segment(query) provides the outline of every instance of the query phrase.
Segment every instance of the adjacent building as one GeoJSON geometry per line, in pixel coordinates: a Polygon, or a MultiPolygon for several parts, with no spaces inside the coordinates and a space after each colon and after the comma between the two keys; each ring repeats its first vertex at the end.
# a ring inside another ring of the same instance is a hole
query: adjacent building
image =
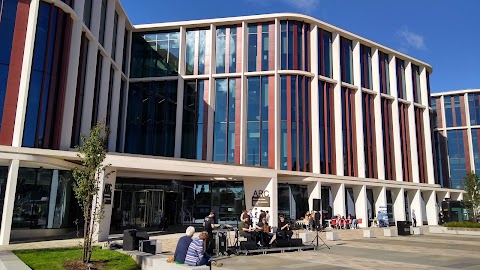
{"type": "MultiPolygon", "coordinates": [[[[97,121],[105,121],[110,128],[106,163],[111,164],[109,177],[104,177],[99,193],[105,208],[105,217],[99,226],[98,240],[106,240],[110,232],[112,211],[121,211],[121,226],[156,227],[163,216],[172,224],[188,224],[200,222],[211,209],[216,211],[217,223],[236,223],[242,209],[269,210],[275,227],[279,212],[295,220],[313,208],[313,199],[321,199],[323,210],[327,216],[351,214],[363,220],[364,228],[380,209],[387,209],[391,222],[409,220],[413,208],[419,221],[431,225],[438,223],[438,204],[445,199],[462,200],[463,193],[443,177],[446,166],[436,169],[435,165],[447,161],[432,138],[443,132],[450,138],[450,125],[441,126],[432,135],[434,110],[440,106],[438,102],[431,104],[429,78],[432,68],[426,63],[311,17],[288,13],[143,25],[132,25],[119,2],[115,0],[0,0],[0,180],[0,206],[3,210],[0,231],[0,244],[7,244],[12,240],[65,234],[75,229],[74,222],[80,215],[71,187],[71,169],[79,163],[74,148],[97,121]]],[[[471,117],[467,117],[468,136],[473,136],[471,117]]]]}

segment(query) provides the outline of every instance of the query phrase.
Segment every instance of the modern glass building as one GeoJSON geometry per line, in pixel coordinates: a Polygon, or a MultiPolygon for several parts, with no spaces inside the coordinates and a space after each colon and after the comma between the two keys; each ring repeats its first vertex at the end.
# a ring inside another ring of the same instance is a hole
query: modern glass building
{"type": "MultiPolygon", "coordinates": [[[[121,226],[156,227],[163,216],[172,224],[182,225],[199,222],[210,209],[215,209],[218,223],[235,223],[242,209],[270,210],[274,227],[278,213],[283,213],[294,220],[313,208],[313,199],[321,199],[326,216],[351,214],[366,221],[382,207],[387,207],[392,222],[410,219],[411,210],[416,209],[417,218],[427,224],[437,224],[438,204],[447,198],[455,200],[463,198],[463,193],[438,175],[434,160],[438,152],[432,131],[434,106],[430,104],[429,76],[433,69],[426,63],[308,16],[288,13],[143,25],[132,25],[119,2],[115,0],[30,0],[0,0],[0,205],[1,211],[0,244],[7,244],[12,240],[65,234],[75,229],[74,222],[79,215],[71,188],[70,170],[79,163],[74,148],[97,121],[105,121],[110,129],[107,160],[113,173],[103,179],[99,195],[103,199],[112,192],[112,200],[102,200],[106,214],[95,237],[102,241],[109,237],[113,208],[122,212],[121,226]]],[[[448,125],[442,130],[460,143],[462,137],[448,125]]],[[[443,165],[448,156],[440,156],[436,162],[443,165]]]]}
{"type": "Polygon", "coordinates": [[[445,187],[449,187],[462,190],[464,178],[467,172],[474,172],[480,174],[480,89],[465,90],[446,92],[432,94],[431,98],[431,102],[434,114],[433,121],[434,131],[433,138],[435,147],[434,151],[435,155],[437,183],[445,187]]]}

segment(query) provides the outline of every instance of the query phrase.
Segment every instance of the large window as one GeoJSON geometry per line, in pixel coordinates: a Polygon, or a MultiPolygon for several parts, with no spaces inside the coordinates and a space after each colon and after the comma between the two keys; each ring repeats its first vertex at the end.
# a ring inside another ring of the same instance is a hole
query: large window
{"type": "Polygon", "coordinates": [[[185,81],[183,108],[183,115],[182,140],[181,157],[185,158],[202,160],[206,160],[206,145],[207,140],[206,136],[208,117],[208,81],[200,80],[194,80],[192,81],[185,81]]]}
{"type": "Polygon", "coordinates": [[[327,174],[336,174],[335,137],[335,119],[333,111],[334,105],[334,86],[331,84],[323,81],[319,81],[319,93],[318,97],[319,111],[318,110],[319,118],[319,134],[320,156],[320,173],[327,174]]]}
{"type": "Polygon", "coordinates": [[[101,14],[100,21],[99,36],[99,40],[103,47],[104,47],[105,37],[106,20],[107,6],[107,0],[101,0],[101,14]]]}
{"type": "Polygon", "coordinates": [[[436,153],[435,151],[437,165],[436,168],[436,175],[438,179],[438,182],[442,187],[449,188],[451,187],[449,178],[448,163],[447,144],[447,140],[445,136],[443,131],[434,131],[434,145],[436,148],[436,153]]]}
{"type": "Polygon", "coordinates": [[[423,116],[424,110],[419,108],[414,108],[415,116],[416,129],[417,149],[418,157],[419,179],[420,183],[428,183],[427,166],[426,152],[425,145],[425,129],[423,120],[423,116]]]}
{"type": "Polygon", "coordinates": [[[92,6],[93,0],[85,0],[84,11],[83,16],[83,20],[86,26],[90,28],[91,28],[91,24],[92,6]]]}
{"type": "Polygon", "coordinates": [[[407,98],[406,93],[405,74],[405,64],[403,60],[398,58],[396,58],[396,65],[397,85],[397,97],[406,100],[407,98]]]}
{"type": "Polygon", "coordinates": [[[72,227],[78,212],[74,206],[77,202],[74,196],[71,184],[69,171],[50,170],[44,169],[20,168],[18,172],[18,183],[16,188],[15,199],[12,222],[12,229],[22,228],[37,229],[46,229],[72,227]]]}
{"type": "Polygon", "coordinates": [[[281,164],[280,168],[286,170],[311,172],[310,159],[311,161],[310,152],[310,112],[309,101],[310,103],[309,87],[310,83],[309,78],[302,76],[281,76],[280,80],[281,84],[281,143],[280,160],[281,164]]]}
{"type": "Polygon", "coordinates": [[[467,171],[468,173],[471,169],[470,160],[468,155],[469,151],[467,136],[467,130],[447,130],[448,156],[450,168],[450,172],[451,188],[463,189],[463,182],[467,171]]]}
{"type": "Polygon", "coordinates": [[[275,26],[274,22],[265,22],[267,23],[255,24],[248,24],[248,72],[259,71],[266,71],[275,69],[274,65],[275,61],[274,59],[275,53],[275,45],[273,41],[275,36],[275,26]]]}
{"type": "MultiPolygon", "coordinates": [[[[7,182],[8,174],[9,167],[5,166],[0,166],[0,208],[3,211],[5,195],[6,186],[7,182]]],[[[4,215],[0,215],[0,228],[1,230],[1,226],[2,216],[4,215]]]]}
{"type": "Polygon", "coordinates": [[[328,77],[332,77],[332,40],[332,34],[329,32],[319,28],[318,33],[318,60],[319,66],[318,71],[320,75],[328,77]]]}
{"type": "Polygon", "coordinates": [[[118,23],[118,14],[119,13],[115,12],[114,19],[113,32],[112,43],[111,56],[114,62],[115,60],[116,62],[116,53],[117,41],[118,23]]]}
{"type": "Polygon", "coordinates": [[[216,95],[214,125],[214,143],[213,150],[214,154],[213,159],[214,161],[239,164],[240,162],[240,147],[239,143],[240,135],[240,102],[241,90],[240,79],[234,78],[227,79],[216,79],[216,95]]]}
{"type": "Polygon", "coordinates": [[[468,96],[469,103],[470,121],[470,125],[480,125],[480,94],[478,93],[469,93],[468,96]]]}
{"type": "Polygon", "coordinates": [[[242,26],[229,26],[227,27],[221,27],[217,28],[216,33],[216,73],[231,73],[240,72],[242,63],[241,58],[241,49],[242,26]]]}
{"type": "Polygon", "coordinates": [[[382,117],[381,122],[382,120],[383,139],[384,157],[385,179],[390,180],[395,180],[395,155],[393,130],[392,113],[392,100],[385,98],[381,98],[381,109],[382,117]]]}
{"type": "Polygon", "coordinates": [[[375,125],[375,121],[374,102],[375,96],[370,94],[363,93],[362,96],[363,118],[364,145],[365,167],[365,176],[368,178],[377,178],[377,157],[375,125]]]}
{"type": "Polygon", "coordinates": [[[112,66],[110,69],[109,80],[109,84],[107,100],[107,104],[106,121],[106,126],[110,126],[111,118],[112,99],[113,92],[113,88],[114,76],[115,71],[112,66]]]}
{"type": "MultiPolygon", "coordinates": [[[[132,44],[132,50],[131,71],[130,73],[132,78],[149,77],[174,76],[178,75],[179,55],[179,45],[180,43],[178,31],[173,31],[171,32],[145,33],[136,33],[132,34],[133,41],[132,44]]],[[[124,41],[126,46],[128,46],[128,33],[126,30],[124,41]]],[[[124,51],[124,58],[123,63],[125,63],[126,51],[124,51]]]]}
{"type": "Polygon", "coordinates": [[[128,93],[128,110],[126,126],[125,152],[129,153],[173,157],[174,155],[177,97],[177,80],[173,81],[131,83],[128,93]]]}
{"type": "Polygon", "coordinates": [[[379,70],[380,88],[380,92],[384,94],[390,95],[390,87],[389,66],[389,58],[388,54],[378,51],[379,59],[379,70]]]}
{"type": "Polygon", "coordinates": [[[72,149],[80,143],[80,137],[81,121],[83,109],[84,96],[85,86],[85,81],[87,65],[88,51],[88,45],[89,41],[84,32],[82,32],[81,40],[79,61],[78,70],[78,76],[76,88],[75,105],[74,109],[73,128],[72,127],[71,145],[72,149]]]}
{"type": "Polygon", "coordinates": [[[102,73],[103,57],[100,52],[101,51],[97,51],[96,73],[95,78],[95,85],[93,91],[93,101],[92,108],[91,121],[91,125],[92,127],[96,125],[97,121],[102,119],[98,119],[99,105],[100,99],[101,83],[102,73]]]}
{"type": "Polygon", "coordinates": [[[475,167],[475,171],[477,175],[480,175],[480,129],[476,128],[471,130],[472,139],[473,151],[474,161],[475,167]]]}
{"type": "Polygon", "coordinates": [[[355,90],[348,88],[342,88],[341,93],[342,119],[343,146],[343,150],[344,164],[343,164],[345,176],[358,176],[357,155],[356,129],[355,106],[355,90]]]}
{"type": "Polygon", "coordinates": [[[121,83],[119,97],[119,102],[118,119],[117,130],[116,147],[116,151],[119,152],[123,152],[124,132],[124,128],[125,124],[124,117],[126,108],[125,106],[127,91],[127,83],[122,78],[121,83]]]}
{"type": "Polygon", "coordinates": [[[420,70],[418,66],[414,64],[411,64],[412,70],[412,78],[413,92],[413,96],[414,102],[419,103],[423,102],[422,101],[421,91],[420,78],[420,70]]]}
{"type": "Polygon", "coordinates": [[[309,39],[310,41],[309,33],[310,25],[305,23],[296,21],[281,21],[281,68],[283,70],[300,70],[309,71],[308,59],[309,51],[309,39]]]}
{"type": "MultiPolygon", "coordinates": [[[[127,75],[126,73],[127,63],[127,53],[130,48],[129,47],[129,32],[125,29],[124,33],[123,46],[122,65],[122,72],[127,75]]],[[[177,64],[177,69],[178,67],[178,62],[177,64]]],[[[177,58],[178,60],[178,57],[177,58]]]]}
{"type": "Polygon", "coordinates": [[[408,109],[409,105],[399,102],[398,105],[399,113],[400,135],[400,140],[402,163],[402,172],[404,182],[412,182],[411,167],[412,167],[411,160],[411,149],[409,128],[409,124],[408,109]]]}
{"type": "Polygon", "coordinates": [[[60,9],[52,4],[48,4],[42,1],[40,4],[35,39],[31,77],[29,87],[24,131],[22,145],[28,147],[58,149],[61,135],[61,124],[63,117],[64,100],[66,89],[68,54],[63,53],[69,50],[70,43],[71,23],[71,17],[60,9]]]}
{"type": "Polygon", "coordinates": [[[466,126],[465,109],[464,95],[455,95],[453,96],[444,96],[444,104],[446,124],[446,127],[451,127],[466,126]]]}
{"type": "Polygon", "coordinates": [[[261,76],[263,77],[249,77],[247,84],[247,132],[246,155],[246,164],[251,165],[265,166],[274,167],[274,101],[273,97],[274,77],[261,76]]]}
{"type": "Polygon", "coordinates": [[[209,64],[209,57],[206,57],[206,52],[209,52],[210,44],[207,39],[207,32],[209,33],[211,31],[205,29],[197,30],[187,30],[186,35],[186,75],[197,75],[206,74],[210,72],[206,67],[208,68],[209,64]]]}
{"type": "Polygon", "coordinates": [[[364,45],[361,45],[360,49],[361,57],[360,59],[361,63],[361,75],[362,73],[361,80],[362,88],[373,89],[372,82],[372,61],[371,48],[364,45]]]}
{"type": "Polygon", "coordinates": [[[341,81],[353,84],[353,50],[352,41],[342,37],[340,43],[341,49],[341,81]]]}

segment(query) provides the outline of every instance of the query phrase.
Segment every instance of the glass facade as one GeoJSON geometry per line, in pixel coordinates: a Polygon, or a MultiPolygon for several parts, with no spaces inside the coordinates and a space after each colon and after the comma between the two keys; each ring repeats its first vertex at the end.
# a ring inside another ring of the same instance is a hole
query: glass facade
{"type": "Polygon", "coordinates": [[[332,44],[333,42],[331,33],[322,29],[318,29],[318,60],[319,66],[318,71],[319,75],[332,78],[333,71],[332,58],[332,44]]]}
{"type": "Polygon", "coordinates": [[[411,64],[412,70],[412,78],[413,94],[413,98],[415,103],[422,103],[421,89],[420,80],[420,70],[418,66],[414,64],[411,64]]]}
{"type": "Polygon", "coordinates": [[[411,166],[412,168],[411,159],[411,149],[409,127],[409,122],[408,109],[409,105],[399,102],[398,105],[399,114],[400,136],[400,140],[402,163],[402,174],[404,182],[411,182],[413,181],[411,173],[411,166]]]}
{"type": "Polygon", "coordinates": [[[41,229],[64,228],[73,227],[75,219],[80,216],[81,212],[78,208],[78,204],[72,189],[71,174],[69,171],[50,170],[46,169],[20,168],[18,172],[18,176],[12,222],[12,229],[21,229],[25,228],[32,229],[41,229]]]}
{"type": "MultiPolygon", "coordinates": [[[[0,210],[1,208],[3,213],[4,202],[5,198],[5,193],[8,175],[9,167],[4,166],[0,166],[0,210]]],[[[4,215],[0,215],[0,227],[1,229],[1,225],[2,217],[4,215]]]]}
{"type": "Polygon", "coordinates": [[[39,9],[34,48],[32,69],[28,94],[27,107],[23,137],[22,146],[27,147],[58,149],[59,145],[61,126],[63,115],[63,106],[66,88],[66,80],[68,69],[64,64],[68,63],[70,40],[70,35],[72,23],[70,16],[59,9],[52,4],[41,2],[39,9]]]}
{"type": "Polygon", "coordinates": [[[265,22],[267,23],[251,24],[248,25],[248,72],[274,70],[274,66],[275,62],[274,58],[275,56],[275,44],[274,40],[275,36],[275,22],[265,22]]]}
{"type": "Polygon", "coordinates": [[[185,81],[183,107],[182,144],[181,153],[181,157],[185,158],[202,160],[206,159],[206,136],[208,117],[208,80],[193,80],[189,81],[185,81]]]}
{"type": "MultiPolygon", "coordinates": [[[[214,134],[213,157],[214,161],[239,164],[240,162],[240,118],[241,112],[240,108],[241,100],[241,83],[239,78],[231,78],[227,79],[216,79],[216,94],[214,124],[214,134]]],[[[268,115],[266,119],[262,119],[268,121],[268,115]]],[[[268,102],[268,98],[266,101],[263,102],[268,102]]]]}
{"type": "Polygon", "coordinates": [[[449,170],[448,165],[447,144],[447,140],[445,136],[445,132],[441,131],[434,131],[434,145],[436,146],[436,150],[435,154],[437,165],[435,169],[436,173],[436,177],[438,178],[438,183],[443,187],[448,188],[452,187],[450,185],[449,170]]]}
{"type": "Polygon", "coordinates": [[[91,28],[91,22],[92,8],[93,0],[85,0],[84,11],[83,16],[83,20],[86,26],[90,28],[91,28]]]}
{"type": "Polygon", "coordinates": [[[116,58],[117,37],[118,27],[118,14],[119,13],[115,12],[114,19],[113,32],[112,43],[111,56],[113,60],[113,61],[117,61],[116,58]]]}
{"type": "Polygon", "coordinates": [[[371,48],[364,45],[361,45],[360,50],[360,54],[361,54],[360,58],[361,66],[361,75],[362,73],[361,80],[362,88],[373,89],[372,82],[372,55],[371,48]]]}
{"type": "Polygon", "coordinates": [[[112,99],[113,89],[114,72],[115,72],[113,68],[111,66],[109,76],[109,84],[107,100],[107,107],[106,122],[106,126],[110,126],[111,116],[112,99]]]}
{"type": "Polygon", "coordinates": [[[216,33],[216,73],[235,73],[241,71],[242,57],[241,53],[242,51],[242,26],[228,26],[226,27],[221,27],[217,28],[216,33]]]}
{"type": "MultiPolygon", "coordinates": [[[[131,51],[132,53],[130,77],[132,78],[151,77],[178,76],[179,57],[179,49],[180,39],[178,31],[173,31],[171,32],[134,33],[132,35],[132,46],[131,51]]],[[[126,30],[125,42],[128,38],[128,33],[126,30]]],[[[124,60],[126,56],[126,54],[124,50],[124,60]]],[[[127,47],[129,45],[125,43],[127,47]]]]}
{"type": "Polygon", "coordinates": [[[209,57],[206,57],[206,52],[208,52],[210,47],[210,43],[208,41],[208,37],[206,37],[210,35],[210,30],[202,29],[192,29],[186,31],[186,75],[194,75],[209,74],[209,57]]]}
{"type": "Polygon", "coordinates": [[[263,76],[261,77],[249,77],[247,80],[247,132],[246,155],[246,164],[251,165],[274,167],[274,136],[273,138],[274,132],[274,102],[273,97],[274,77],[263,76]]]}
{"type": "Polygon", "coordinates": [[[467,138],[467,130],[448,130],[447,133],[448,153],[448,157],[450,169],[450,178],[451,188],[463,189],[463,183],[466,172],[471,172],[470,160],[468,155],[469,151],[468,143],[467,138]]]}
{"type": "Polygon", "coordinates": [[[396,180],[395,173],[395,160],[394,143],[395,145],[393,133],[392,110],[392,101],[389,99],[381,97],[382,128],[383,134],[382,138],[383,138],[384,157],[385,179],[390,180],[396,180]]]}
{"type": "Polygon", "coordinates": [[[380,88],[380,92],[384,94],[390,95],[390,86],[389,65],[389,55],[380,51],[378,51],[379,59],[379,70],[380,88]]]}
{"type": "Polygon", "coordinates": [[[72,130],[71,143],[70,147],[73,148],[80,144],[80,133],[82,116],[83,108],[84,97],[85,87],[85,80],[87,67],[88,49],[88,45],[89,41],[84,32],[82,32],[79,61],[78,70],[78,75],[76,89],[75,103],[74,112],[73,125],[72,130]]]}
{"type": "Polygon", "coordinates": [[[455,95],[451,96],[444,96],[444,107],[446,123],[446,127],[453,127],[466,126],[465,108],[464,97],[463,95],[455,95]]]}
{"type": "Polygon", "coordinates": [[[473,153],[475,169],[475,173],[478,175],[480,175],[480,129],[476,128],[471,130],[472,139],[473,153]]]}
{"type": "Polygon", "coordinates": [[[320,173],[327,174],[336,174],[335,135],[335,117],[333,112],[334,106],[334,88],[333,84],[321,81],[319,81],[319,90],[318,101],[319,109],[318,113],[319,117],[319,135],[320,157],[320,173]]]}
{"type": "Polygon", "coordinates": [[[101,0],[101,14],[100,21],[99,36],[99,40],[102,46],[105,47],[105,34],[106,22],[107,4],[107,0],[101,0]]]}
{"type": "Polygon", "coordinates": [[[397,97],[406,100],[407,98],[406,92],[405,75],[405,64],[403,60],[398,58],[396,58],[396,65],[397,85],[397,97]]]}
{"type": "Polygon", "coordinates": [[[419,108],[414,108],[415,117],[416,131],[415,129],[416,135],[417,145],[418,161],[419,175],[419,179],[420,183],[428,183],[427,166],[425,143],[425,138],[424,134],[425,130],[423,119],[424,110],[419,108]]]}
{"type": "Polygon", "coordinates": [[[342,119],[343,150],[344,164],[343,164],[345,176],[358,176],[357,157],[356,127],[355,108],[355,90],[353,89],[343,87],[341,91],[342,119]]]}
{"type": "Polygon", "coordinates": [[[341,81],[353,84],[353,50],[352,41],[342,37],[340,42],[341,58],[340,56],[341,66],[341,81]]]}
{"type": "Polygon", "coordinates": [[[311,172],[310,162],[311,158],[310,147],[310,140],[311,136],[310,125],[310,83],[309,78],[302,76],[280,76],[281,114],[281,125],[280,168],[286,170],[311,172]]]}
{"type": "Polygon", "coordinates": [[[96,67],[95,82],[93,92],[93,102],[92,106],[91,123],[91,127],[95,126],[99,119],[98,120],[99,105],[100,99],[101,83],[102,75],[103,57],[99,50],[98,52],[97,50],[97,58],[96,67]]]}
{"type": "Polygon", "coordinates": [[[468,96],[469,103],[470,121],[470,125],[480,125],[480,94],[478,93],[469,93],[468,96]]]}
{"type": "Polygon", "coordinates": [[[7,84],[9,70],[11,59],[11,55],[14,32],[18,1],[1,1],[2,7],[2,11],[0,14],[0,78],[0,131],[2,126],[2,119],[3,115],[7,84]]]}
{"type": "Polygon", "coordinates": [[[117,128],[116,148],[116,152],[122,152],[122,148],[124,139],[123,133],[125,124],[124,117],[126,109],[126,105],[127,87],[127,82],[122,79],[121,81],[119,97],[119,106],[117,128]]]}
{"type": "Polygon", "coordinates": [[[126,124],[125,152],[135,154],[141,154],[159,156],[173,157],[174,153],[175,141],[176,112],[177,102],[177,80],[173,81],[147,82],[131,83],[128,93],[128,108],[126,124]]]}
{"type": "Polygon", "coordinates": [[[281,29],[280,37],[281,47],[281,52],[280,57],[282,70],[299,70],[310,71],[308,62],[310,37],[309,31],[310,29],[310,25],[299,21],[280,21],[281,29]]]}
{"type": "Polygon", "coordinates": [[[308,197],[308,189],[306,185],[282,184],[278,183],[278,215],[283,214],[287,220],[303,220],[306,212],[309,211],[308,197]]]}
{"type": "Polygon", "coordinates": [[[362,93],[363,130],[364,134],[364,145],[365,167],[365,176],[368,178],[377,178],[377,154],[376,143],[375,122],[374,101],[375,97],[374,95],[362,93]]]}

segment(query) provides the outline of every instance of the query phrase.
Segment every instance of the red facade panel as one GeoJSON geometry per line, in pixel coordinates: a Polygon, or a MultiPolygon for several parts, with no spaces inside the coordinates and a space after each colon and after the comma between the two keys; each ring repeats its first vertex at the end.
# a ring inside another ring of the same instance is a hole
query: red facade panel
{"type": "Polygon", "coordinates": [[[237,29],[237,35],[236,54],[236,72],[240,72],[242,71],[243,57],[242,53],[243,43],[243,30],[242,26],[238,26],[237,29]]]}
{"type": "Polygon", "coordinates": [[[275,68],[275,49],[276,51],[275,44],[275,24],[271,23],[269,26],[269,40],[268,49],[269,47],[268,56],[268,62],[269,70],[274,70],[275,68]]]}

